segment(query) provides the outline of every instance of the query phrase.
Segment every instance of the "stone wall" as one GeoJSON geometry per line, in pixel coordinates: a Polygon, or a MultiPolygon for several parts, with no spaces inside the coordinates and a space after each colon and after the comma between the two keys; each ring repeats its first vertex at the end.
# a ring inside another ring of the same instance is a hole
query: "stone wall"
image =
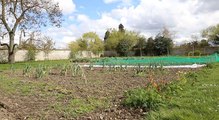
{"type": "Polygon", "coordinates": [[[0,50],[0,63],[5,63],[6,62],[8,58],[7,57],[8,52],[5,50],[0,50]]]}
{"type": "MultiPolygon", "coordinates": [[[[69,56],[71,51],[69,50],[52,50],[47,56],[43,51],[39,51],[36,55],[36,61],[43,60],[56,60],[69,59],[69,56]]],[[[25,61],[26,59],[27,50],[17,50],[15,54],[15,60],[16,62],[25,61]]],[[[78,58],[91,58],[100,57],[100,53],[99,55],[95,55],[91,52],[89,51],[83,51],[79,52],[76,56],[78,58]]],[[[7,50],[0,50],[0,62],[3,61],[7,61],[7,50]]]]}
{"type": "MultiPolygon", "coordinates": [[[[70,51],[71,50],[52,50],[48,55],[47,57],[43,51],[39,51],[36,56],[36,61],[41,60],[56,60],[69,59],[70,51]]],[[[109,57],[118,56],[116,52],[114,51],[106,51],[103,53],[99,53],[101,54],[96,55],[89,51],[80,51],[82,52],[77,52],[79,53],[75,56],[78,58],[92,58],[99,57],[105,55],[103,56],[109,57]]],[[[17,50],[15,56],[15,60],[16,62],[21,61],[25,61],[26,59],[27,50],[17,50]]],[[[208,55],[212,54],[216,51],[219,51],[219,47],[205,47],[207,48],[198,49],[201,51],[202,55],[208,55]]],[[[187,55],[189,51],[190,52],[193,50],[191,49],[186,49],[188,50],[182,49],[173,49],[171,55],[187,55]]],[[[0,48],[0,63],[5,62],[7,62],[7,50],[1,50],[0,48]]]]}
{"type": "MultiPolygon", "coordinates": [[[[36,61],[43,60],[57,60],[68,59],[69,57],[70,51],[68,50],[54,50],[52,51],[47,55],[42,51],[37,52],[36,57],[35,61],[36,59],[36,61]]],[[[25,61],[26,59],[27,50],[19,50],[17,51],[16,52],[15,57],[15,61],[25,61]]]]}
{"type": "MultiPolygon", "coordinates": [[[[206,48],[201,48],[193,49],[195,50],[199,50],[200,51],[202,55],[209,55],[213,54],[218,51],[219,53],[219,47],[204,47],[206,48]]],[[[171,55],[188,55],[188,53],[193,51],[193,50],[192,48],[188,49],[176,48],[174,48],[171,53],[171,55]]]]}

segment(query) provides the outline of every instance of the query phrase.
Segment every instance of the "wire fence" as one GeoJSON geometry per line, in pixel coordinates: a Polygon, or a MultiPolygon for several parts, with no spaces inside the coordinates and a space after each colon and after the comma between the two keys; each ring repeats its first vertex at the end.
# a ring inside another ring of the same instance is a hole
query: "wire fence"
{"type": "Polygon", "coordinates": [[[215,62],[219,62],[219,59],[218,54],[212,54],[214,55],[205,56],[191,57],[175,56],[171,56],[153,57],[119,57],[103,58],[95,60],[94,63],[96,65],[149,65],[153,64],[160,65],[182,65],[199,64],[205,64],[215,62]]]}

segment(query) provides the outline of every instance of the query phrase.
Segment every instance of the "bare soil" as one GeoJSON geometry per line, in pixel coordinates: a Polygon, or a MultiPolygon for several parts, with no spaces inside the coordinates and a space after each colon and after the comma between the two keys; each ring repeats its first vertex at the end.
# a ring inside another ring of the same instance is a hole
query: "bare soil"
{"type": "MultiPolygon", "coordinates": [[[[59,70],[51,70],[49,75],[41,79],[36,79],[32,73],[30,76],[22,76],[22,70],[16,70],[13,74],[9,71],[5,71],[0,74],[4,75],[7,78],[13,78],[20,82],[17,84],[12,83],[12,84],[16,90],[15,92],[8,92],[7,90],[0,87],[0,118],[3,120],[15,120],[38,119],[43,119],[56,120],[61,119],[90,120],[136,120],[143,119],[147,112],[140,109],[130,109],[126,108],[121,105],[121,101],[124,99],[123,94],[128,90],[140,87],[144,87],[147,86],[149,73],[141,75],[136,75],[134,69],[129,69],[125,71],[111,71],[105,70],[101,68],[95,68],[94,70],[90,70],[87,68],[84,70],[86,78],[78,76],[74,77],[70,76],[72,75],[62,76],[59,74],[59,70]],[[80,99],[89,102],[90,98],[97,100],[108,104],[101,105],[92,110],[92,111],[80,113],[76,115],[66,114],[68,104],[69,104],[72,99],[80,99]],[[56,106],[58,103],[63,108],[59,110],[56,106]]],[[[180,71],[188,71],[191,69],[166,69],[161,72],[157,72],[154,76],[155,81],[159,82],[160,80],[168,82],[177,79],[177,73],[180,71]]]]}

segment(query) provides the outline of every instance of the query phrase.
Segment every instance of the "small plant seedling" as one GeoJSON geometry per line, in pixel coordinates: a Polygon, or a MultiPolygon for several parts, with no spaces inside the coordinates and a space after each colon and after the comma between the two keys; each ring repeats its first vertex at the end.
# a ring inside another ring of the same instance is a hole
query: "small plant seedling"
{"type": "Polygon", "coordinates": [[[11,64],[10,68],[11,74],[14,74],[15,72],[15,68],[13,64],[11,64]]]}
{"type": "Polygon", "coordinates": [[[63,65],[61,70],[60,73],[61,76],[67,76],[68,69],[68,65],[63,65]]]}
{"type": "Polygon", "coordinates": [[[94,67],[92,63],[89,65],[89,68],[90,70],[94,70],[94,67]]]}
{"type": "Polygon", "coordinates": [[[87,79],[85,75],[84,69],[78,64],[72,64],[70,68],[70,70],[72,74],[73,77],[78,76],[82,77],[85,81],[85,84],[87,84],[87,79]]]}
{"type": "Polygon", "coordinates": [[[30,75],[32,67],[29,65],[25,65],[24,69],[23,70],[23,76],[27,76],[30,77],[30,75]]]}
{"type": "Polygon", "coordinates": [[[37,79],[40,78],[42,78],[48,74],[47,70],[48,72],[48,70],[46,66],[39,65],[36,69],[36,74],[35,75],[37,79]]]}

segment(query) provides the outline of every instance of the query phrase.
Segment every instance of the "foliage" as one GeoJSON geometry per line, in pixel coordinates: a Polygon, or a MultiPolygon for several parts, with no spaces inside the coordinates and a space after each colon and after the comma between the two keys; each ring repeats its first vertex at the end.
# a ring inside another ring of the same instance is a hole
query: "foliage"
{"type": "MultiPolygon", "coordinates": [[[[70,76],[75,77],[79,76],[82,77],[82,80],[83,78],[86,85],[87,81],[84,70],[79,64],[75,63],[69,63],[71,64],[67,63],[69,64],[58,65],[52,68],[58,69],[61,71],[59,72],[61,76],[66,76],[64,77],[70,76]]],[[[47,69],[46,70],[47,72],[47,69]]]]}
{"type": "Polygon", "coordinates": [[[1,9],[2,13],[0,17],[0,27],[1,29],[0,36],[3,37],[6,35],[10,36],[9,37],[9,41],[6,43],[0,44],[1,45],[6,46],[8,49],[8,56],[9,54],[8,61],[10,63],[14,63],[14,58],[15,52],[14,52],[16,44],[13,42],[15,42],[15,38],[16,32],[18,29],[22,31],[29,30],[38,29],[42,26],[47,26],[49,22],[50,24],[59,27],[62,21],[61,16],[62,18],[62,14],[58,4],[53,1],[48,0],[40,1],[24,0],[26,1],[20,0],[15,1],[11,0],[10,1],[6,0],[2,0],[1,3],[1,9]]]}
{"type": "Polygon", "coordinates": [[[201,51],[197,50],[193,51],[195,52],[192,51],[188,53],[188,56],[201,56],[201,51]]]}
{"type": "Polygon", "coordinates": [[[207,63],[206,65],[206,69],[207,68],[211,69],[214,68],[214,64],[212,63],[207,63]]]}
{"type": "Polygon", "coordinates": [[[30,75],[32,67],[28,64],[24,66],[23,73],[24,76],[29,76],[30,78],[30,75]]]}
{"type": "Polygon", "coordinates": [[[125,93],[125,95],[126,99],[123,102],[124,105],[128,107],[140,108],[144,110],[144,111],[151,110],[156,110],[159,106],[163,104],[163,100],[161,95],[159,94],[157,90],[152,88],[148,89],[139,89],[141,88],[137,89],[131,90],[125,93]]]}
{"type": "Polygon", "coordinates": [[[67,76],[68,70],[69,68],[67,64],[64,64],[61,69],[60,71],[60,75],[63,76],[67,76]]]}
{"type": "Polygon", "coordinates": [[[119,24],[119,28],[118,26],[119,30],[119,32],[125,32],[125,30],[123,24],[119,24]]]}
{"type": "Polygon", "coordinates": [[[133,48],[135,51],[135,55],[140,56],[142,56],[146,47],[147,44],[146,39],[144,36],[140,36],[138,39],[136,44],[133,48]]]}
{"type": "Polygon", "coordinates": [[[71,64],[70,69],[72,73],[73,78],[74,76],[78,76],[78,75],[82,76],[82,68],[78,65],[80,64],[71,64]]]}
{"type": "Polygon", "coordinates": [[[26,56],[25,60],[26,58],[26,61],[35,61],[36,55],[38,51],[37,50],[35,46],[33,45],[29,45],[29,47],[28,45],[26,49],[27,51],[26,56]]]}
{"type": "Polygon", "coordinates": [[[157,36],[154,41],[155,48],[154,46],[154,48],[156,55],[160,56],[158,55],[169,55],[172,49],[173,45],[173,43],[171,39],[170,38],[166,38],[162,36],[157,36]]]}
{"type": "MultiPolygon", "coordinates": [[[[114,50],[118,51],[118,49],[117,49],[120,42],[120,45],[125,43],[123,42],[126,41],[128,42],[128,45],[124,45],[127,46],[127,49],[131,50],[132,47],[136,45],[137,42],[140,37],[139,34],[133,31],[131,31],[125,30],[123,25],[121,23],[119,26],[119,30],[113,29],[108,30],[108,34],[109,34],[106,40],[105,41],[105,50],[110,51],[116,51],[114,50]]],[[[123,50],[123,47],[122,48],[123,50]]]]}
{"type": "Polygon", "coordinates": [[[212,65],[217,67],[209,68],[203,68],[202,70],[185,74],[185,78],[189,80],[182,85],[181,86],[181,90],[177,93],[179,94],[172,95],[170,96],[171,98],[168,105],[167,106],[161,107],[156,111],[151,111],[147,114],[146,119],[150,120],[165,119],[171,120],[180,119],[180,120],[187,119],[218,119],[218,110],[219,110],[217,105],[218,101],[217,98],[219,97],[217,93],[218,89],[218,74],[219,70],[218,68],[218,64],[214,64],[212,65]]]}
{"type": "MultiPolygon", "coordinates": [[[[140,88],[131,90],[125,93],[125,98],[122,104],[128,107],[140,108],[144,110],[144,111],[153,110],[159,110],[159,108],[168,105],[169,99],[171,99],[172,96],[176,96],[177,95],[182,91],[182,87],[187,81],[187,79],[184,73],[182,72],[177,73],[177,74],[179,77],[179,79],[173,82],[168,83],[164,81],[161,80],[159,83],[154,80],[155,74],[158,73],[158,70],[161,70],[160,72],[162,72],[162,70],[159,68],[152,68],[154,69],[149,69],[148,78],[148,82],[145,88],[140,88]]],[[[190,78],[194,77],[192,75],[194,74],[191,74],[190,78]]]]}
{"type": "Polygon", "coordinates": [[[47,66],[43,65],[39,65],[36,69],[35,76],[37,79],[43,78],[44,77],[48,74],[48,70],[47,66]]]}
{"type": "Polygon", "coordinates": [[[148,38],[145,49],[145,54],[150,55],[150,56],[155,55],[155,43],[153,42],[155,42],[153,38],[151,37],[149,38],[148,38]]]}
{"type": "Polygon", "coordinates": [[[207,38],[209,41],[213,41],[215,44],[219,44],[219,24],[218,24],[214,26],[211,26],[207,28],[202,31],[202,36],[207,38]]]}
{"type": "Polygon", "coordinates": [[[111,51],[115,50],[119,42],[123,37],[123,34],[121,34],[115,29],[111,29],[110,32],[110,36],[109,34],[108,39],[105,40],[105,46],[104,44],[105,50],[110,51],[111,51]]]}
{"type": "Polygon", "coordinates": [[[179,48],[182,48],[186,50],[193,50],[201,48],[209,47],[210,46],[208,42],[209,41],[202,39],[204,40],[198,41],[194,41],[186,43],[180,45],[179,48]]]}
{"type": "Polygon", "coordinates": [[[158,33],[154,40],[152,39],[154,38],[149,38],[147,44],[149,44],[145,46],[147,46],[146,48],[146,52],[149,54],[161,56],[159,55],[169,55],[171,52],[173,47],[173,43],[172,38],[173,34],[166,28],[164,26],[164,30],[163,28],[162,32],[158,33]]]}
{"type": "Polygon", "coordinates": [[[201,51],[197,50],[194,51],[194,56],[201,56],[201,51]]]}
{"type": "Polygon", "coordinates": [[[146,42],[146,38],[145,38],[137,33],[133,31],[131,31],[125,30],[123,25],[121,23],[118,30],[114,29],[110,29],[105,33],[105,37],[104,41],[105,45],[105,50],[108,51],[115,51],[121,55],[119,56],[127,56],[130,51],[133,50],[135,51],[135,55],[143,56],[142,55],[144,54],[149,55],[167,55],[171,53],[173,47],[173,43],[172,39],[173,35],[167,28],[163,28],[165,29],[155,37],[157,38],[153,39],[151,36],[146,42]]]}
{"type": "Polygon", "coordinates": [[[54,47],[55,43],[53,41],[51,37],[47,36],[43,36],[42,41],[41,39],[40,45],[39,45],[41,50],[44,52],[46,58],[47,56],[48,58],[48,55],[54,47]]]}
{"type": "Polygon", "coordinates": [[[103,42],[96,33],[92,32],[87,32],[89,33],[84,33],[81,38],[77,39],[77,40],[72,42],[69,44],[69,48],[71,49],[72,58],[75,58],[75,54],[79,51],[91,51],[95,54],[97,54],[105,49],[104,48],[103,42]]]}
{"type": "Polygon", "coordinates": [[[110,32],[108,29],[105,33],[104,40],[104,44],[105,42],[109,37],[110,33],[110,32]]]}
{"type": "Polygon", "coordinates": [[[26,55],[26,60],[29,61],[34,61],[35,59],[35,57],[38,51],[41,50],[44,52],[45,56],[46,57],[47,57],[49,53],[53,48],[55,43],[53,42],[52,38],[51,38],[48,36],[42,35],[41,33],[37,32],[32,32],[27,36],[29,37],[25,40],[21,41],[20,46],[18,46],[22,49],[24,49],[28,51],[26,55]]]}
{"type": "Polygon", "coordinates": [[[78,42],[77,41],[73,41],[69,43],[69,47],[71,51],[70,54],[69,58],[72,59],[76,58],[76,55],[78,51],[80,51],[81,48],[80,47],[78,42]]]}
{"type": "Polygon", "coordinates": [[[97,54],[105,49],[104,48],[103,42],[96,33],[92,32],[88,32],[90,33],[85,33],[82,38],[86,40],[88,45],[88,51],[91,51],[95,54],[97,54]]]}
{"type": "Polygon", "coordinates": [[[125,39],[121,40],[118,44],[116,49],[118,54],[121,56],[128,56],[128,54],[131,48],[130,49],[131,45],[131,44],[129,40],[125,39]]]}
{"type": "Polygon", "coordinates": [[[209,45],[208,41],[203,39],[202,39],[199,44],[199,47],[204,48],[204,47],[208,47],[209,45]]]}
{"type": "Polygon", "coordinates": [[[91,62],[93,61],[89,58],[75,58],[70,60],[72,61],[70,62],[77,63],[86,63],[91,62]]]}

